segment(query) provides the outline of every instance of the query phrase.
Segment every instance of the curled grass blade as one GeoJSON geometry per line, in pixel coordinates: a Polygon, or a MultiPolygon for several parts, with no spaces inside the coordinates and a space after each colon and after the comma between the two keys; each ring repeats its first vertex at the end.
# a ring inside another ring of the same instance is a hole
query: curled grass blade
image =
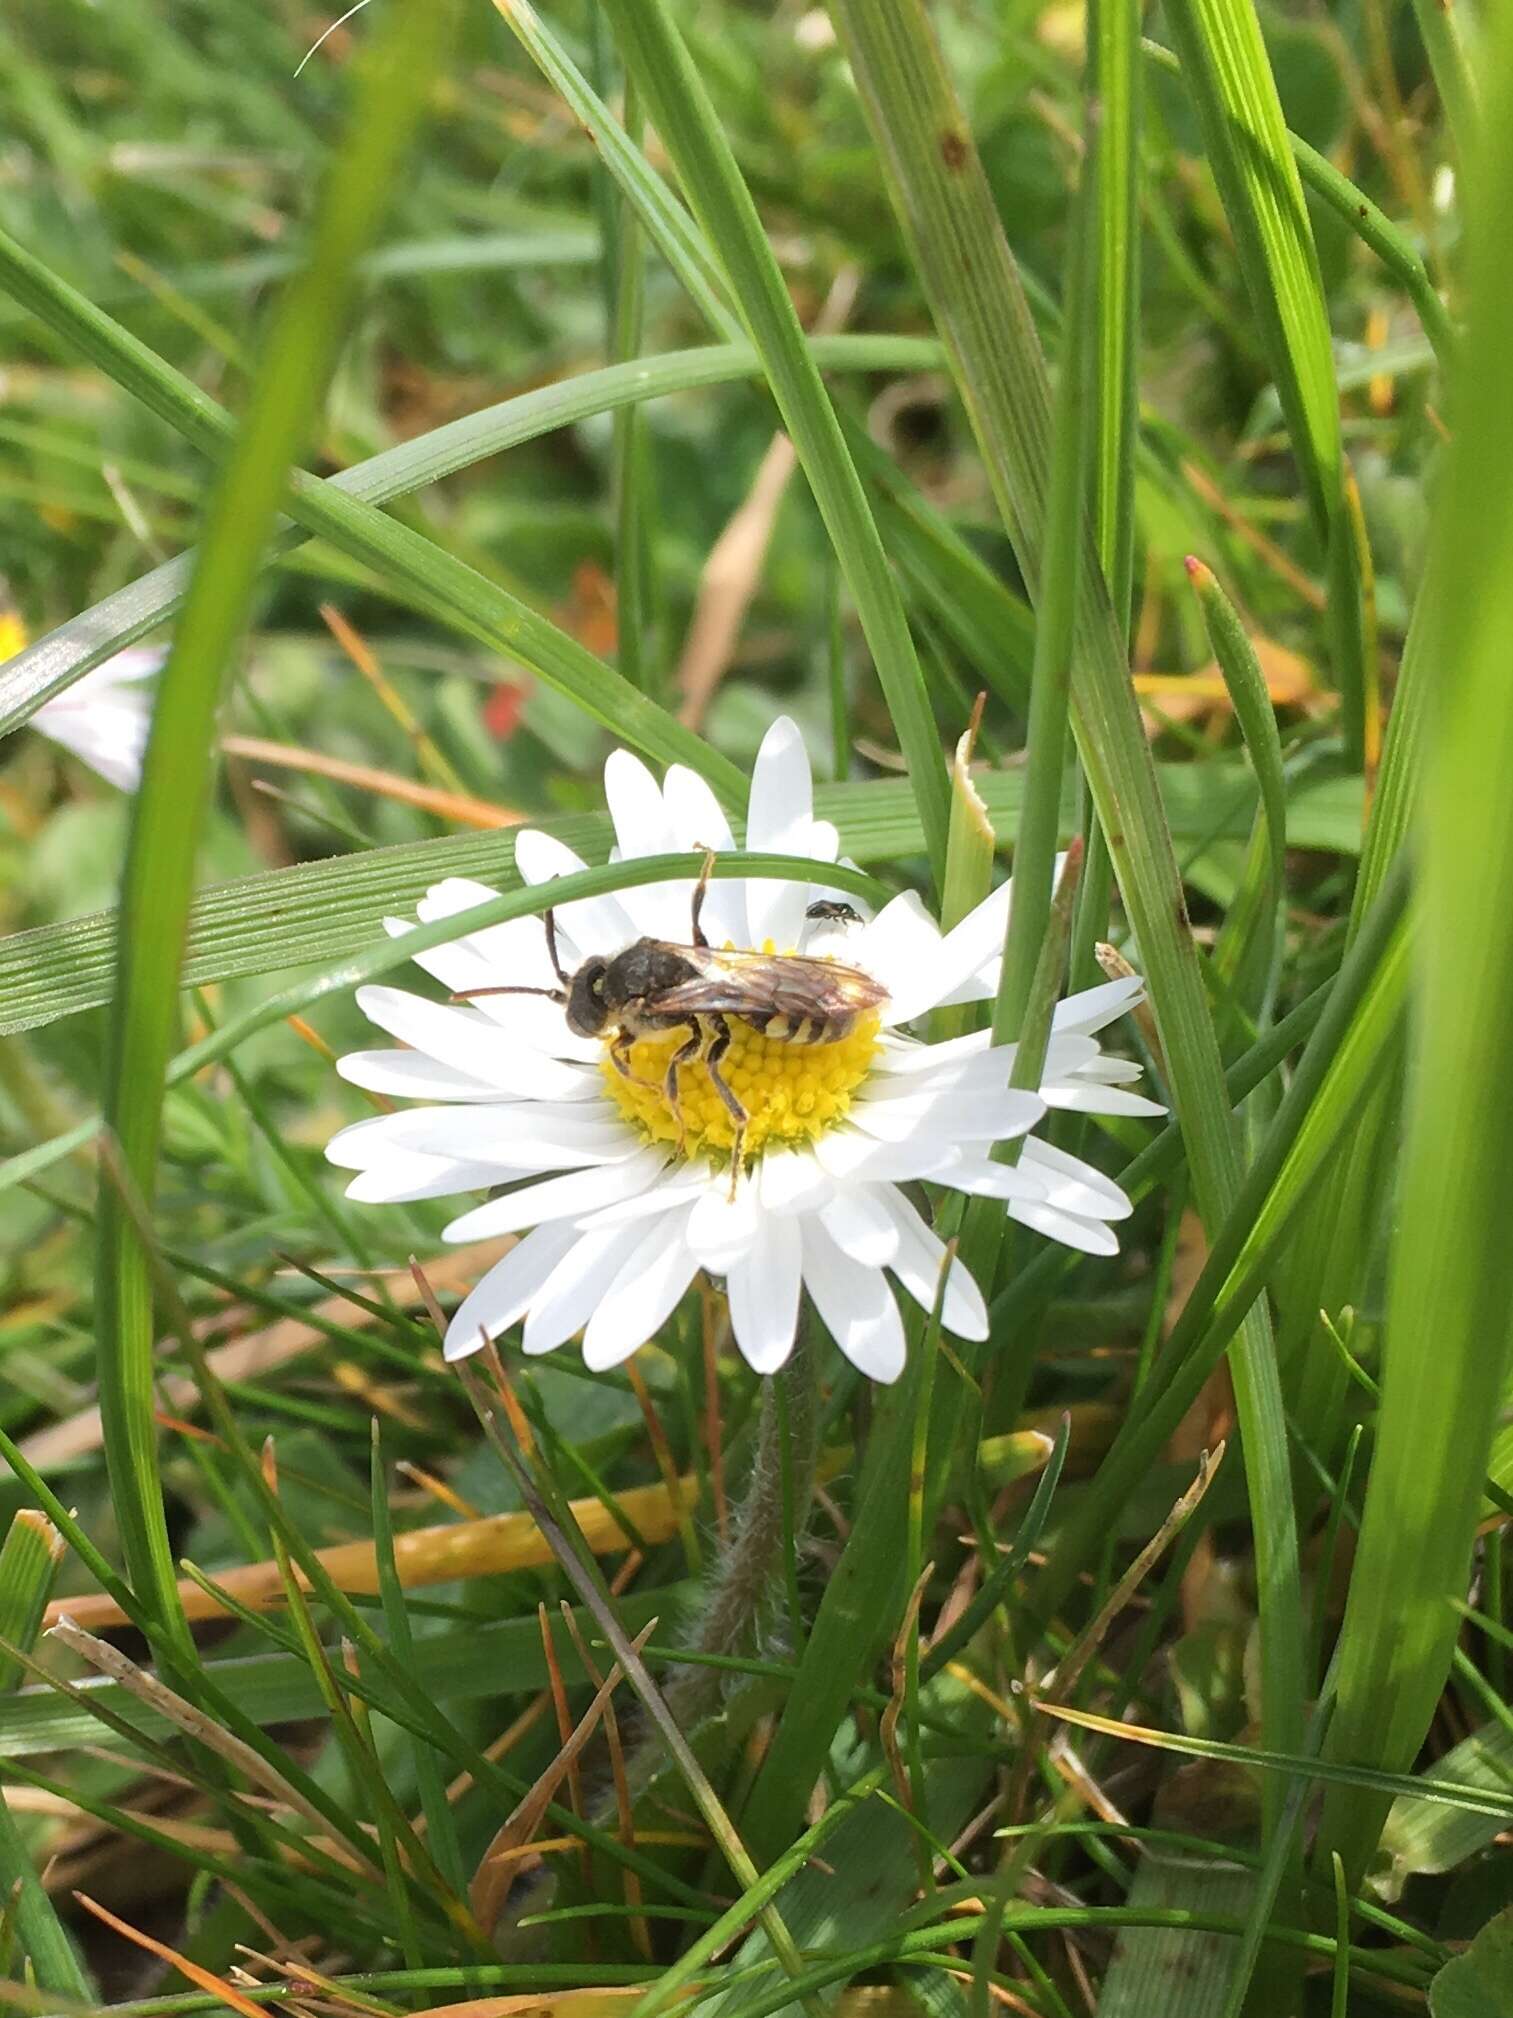
{"type": "MultiPolygon", "coordinates": [[[[413,492],[508,449],[628,403],[757,377],[761,369],[753,348],[743,340],[668,353],[573,376],[482,409],[401,444],[326,480],[323,490],[346,493],[363,504],[378,505],[413,492]]],[[[194,559],[191,552],[172,559],[73,618],[0,666],[0,735],[7,734],[83,674],[164,622],[181,604],[194,559]]],[[[818,362],[827,370],[924,370],[939,362],[940,348],[932,339],[839,334],[808,339],[818,362]]],[[[310,530],[287,522],[270,543],[271,555],[288,554],[313,535],[310,530]]],[[[10,272],[7,243],[0,234],[0,268],[10,272]]]]}
{"type": "MultiPolygon", "coordinates": [[[[318,532],[430,611],[492,649],[511,653],[576,702],[585,712],[645,753],[689,764],[732,804],[739,800],[743,782],[740,771],[565,632],[443,548],[338,489],[297,470],[280,474],[280,494],[288,480],[290,513],[309,530],[318,532]]],[[[231,417],[120,325],[85,300],[15,242],[0,232],[0,284],[31,306],[47,324],[203,451],[218,457],[234,427],[231,417]]]]}

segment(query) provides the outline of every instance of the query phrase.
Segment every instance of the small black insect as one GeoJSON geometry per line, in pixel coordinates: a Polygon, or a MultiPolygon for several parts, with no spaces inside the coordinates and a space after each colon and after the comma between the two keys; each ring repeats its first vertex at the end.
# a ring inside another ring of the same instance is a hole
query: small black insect
{"type": "Polygon", "coordinates": [[[849,927],[863,923],[861,915],[852,904],[840,899],[822,899],[809,904],[805,914],[808,921],[838,923],[849,927]]]}
{"type": "MultiPolygon", "coordinates": [[[[886,1000],[886,991],[867,974],[826,959],[712,948],[700,920],[715,856],[709,852],[692,897],[690,945],[643,937],[614,956],[591,955],[570,976],[561,965],[553,911],[543,914],[550,956],[561,985],[556,989],[501,986],[463,991],[456,999],[506,993],[538,994],[563,1004],[569,1027],[579,1036],[608,1038],[610,1062],[627,1078],[633,1078],[629,1053],[637,1037],[686,1027],[688,1035],[669,1060],[661,1090],[684,1135],[677,1079],[683,1065],[701,1063],[733,1122],[732,1183],[742,1164],[747,1111],[719,1069],[731,1042],[730,1018],[736,1019],[773,1040],[802,1046],[836,1042],[851,1033],[860,1018],[886,1000]]],[[[823,899],[808,908],[807,917],[860,922],[852,905],[823,899]]]]}

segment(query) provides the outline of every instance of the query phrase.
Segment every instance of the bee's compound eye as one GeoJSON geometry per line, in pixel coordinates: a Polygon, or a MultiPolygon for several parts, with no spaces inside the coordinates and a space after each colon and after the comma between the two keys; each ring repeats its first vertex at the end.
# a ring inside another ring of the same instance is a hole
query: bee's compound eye
{"type": "Polygon", "coordinates": [[[589,990],[595,999],[602,1001],[605,991],[605,971],[601,969],[592,973],[588,981],[589,990]]]}

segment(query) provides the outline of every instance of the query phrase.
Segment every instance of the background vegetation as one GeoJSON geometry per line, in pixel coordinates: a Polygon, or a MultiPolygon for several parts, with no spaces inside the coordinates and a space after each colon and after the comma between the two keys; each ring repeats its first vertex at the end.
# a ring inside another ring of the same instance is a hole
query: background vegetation
{"type": "Polygon", "coordinates": [[[294,0],[17,0],[0,25],[0,557],[25,648],[0,675],[0,1235],[0,1992],[23,2009],[501,2013],[515,1994],[568,2011],[815,2008],[1207,2014],[1513,2010],[1507,1567],[1513,933],[1513,480],[1513,277],[1497,238],[1513,178],[1513,29],[1452,4],[1063,1],[779,0],[381,0],[343,27],[294,0]],[[1148,976],[1153,1014],[1132,1037],[1175,1117],[1066,1131],[1139,1199],[1118,1262],[1088,1261],[968,1216],[961,1239],[996,1293],[991,1344],[960,1359],[922,1326],[904,1382],[877,1394],[827,1359],[818,1509],[781,1582],[667,1751],[660,1686],[688,1638],[753,1457],[759,1396],[703,1295],[620,1375],[585,1376],[570,1349],[470,1394],[441,1364],[427,1295],[449,1303],[485,1258],[439,1247],[444,1206],[350,1207],[320,1152],[360,1103],[329,1062],[361,1039],[352,984],[395,963],[379,921],[459,869],[512,891],[510,826],[540,822],[603,861],[602,758],[614,742],[695,764],[731,802],[775,712],[801,722],[846,850],[887,887],[971,890],[946,760],[983,694],[974,770],[1005,871],[1082,831],[1089,853],[1067,958],[1080,986],[1107,938],[1148,976]],[[128,642],[173,634],[145,781],[128,799],[24,725],[40,704],[128,642]]]}

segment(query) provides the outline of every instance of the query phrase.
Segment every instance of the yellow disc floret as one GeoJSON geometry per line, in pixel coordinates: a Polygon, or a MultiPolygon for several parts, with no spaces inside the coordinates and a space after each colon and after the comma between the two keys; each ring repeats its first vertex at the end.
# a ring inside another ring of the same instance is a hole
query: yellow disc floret
{"type": "MultiPolygon", "coordinates": [[[[840,1123],[877,1050],[879,1019],[875,1011],[860,1017],[849,1034],[831,1043],[802,1045],[767,1037],[736,1017],[728,1018],[731,1040],[720,1065],[720,1075],[745,1111],[745,1157],[757,1158],[768,1145],[810,1142],[840,1123]]],[[[664,1088],[670,1059],[689,1037],[687,1026],[638,1038],[629,1048],[630,1078],[621,1073],[606,1053],[601,1068],[609,1094],[624,1115],[652,1141],[681,1144],[686,1157],[725,1161],[731,1150],[737,1125],[700,1060],[680,1067],[676,1107],[667,1099],[664,1088]]]]}

